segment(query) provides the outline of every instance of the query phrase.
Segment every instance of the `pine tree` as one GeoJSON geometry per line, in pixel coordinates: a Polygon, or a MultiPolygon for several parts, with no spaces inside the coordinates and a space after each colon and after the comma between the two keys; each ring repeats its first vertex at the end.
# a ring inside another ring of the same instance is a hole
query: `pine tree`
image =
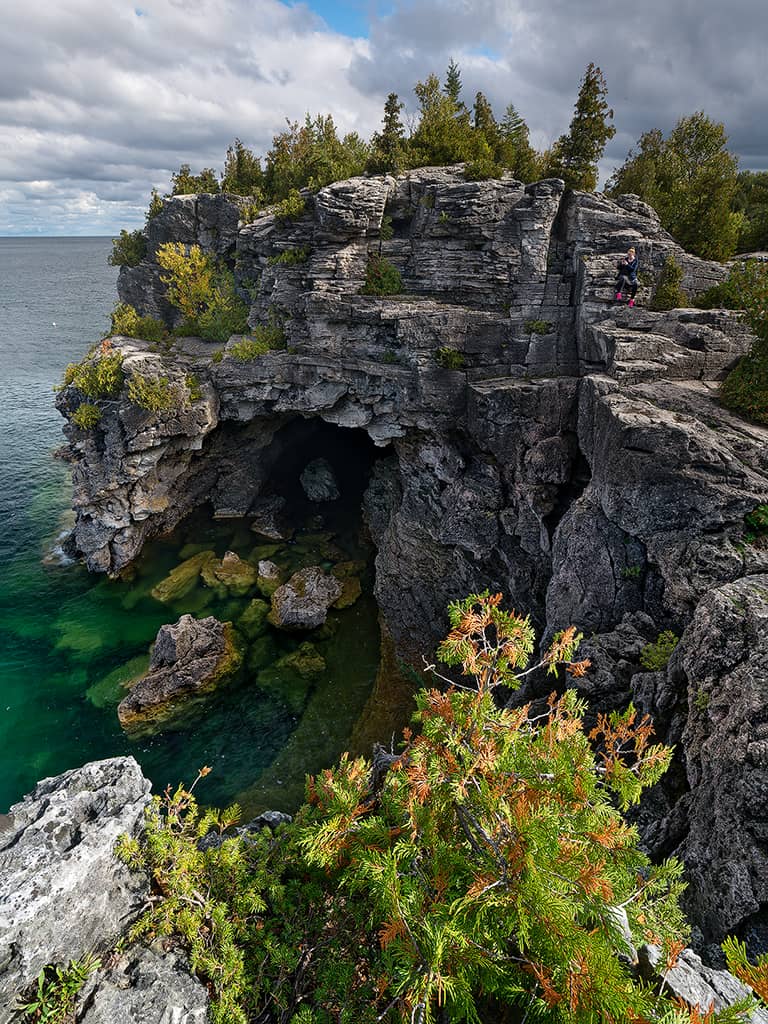
{"type": "Polygon", "coordinates": [[[451,57],[446,73],[446,79],[444,85],[444,92],[458,108],[463,105],[460,100],[460,96],[462,88],[460,68],[451,57]]]}
{"type": "Polygon", "coordinates": [[[460,109],[452,98],[441,90],[439,79],[431,73],[424,82],[418,82],[414,88],[420,106],[420,119],[416,129],[409,142],[409,161],[412,166],[441,165],[451,164],[471,159],[473,155],[473,140],[468,111],[460,109]]]}
{"type": "Polygon", "coordinates": [[[613,119],[613,110],[609,108],[606,98],[607,86],[600,68],[590,62],[582,80],[568,134],[561,136],[553,147],[547,172],[549,176],[562,178],[569,189],[592,191],[596,188],[598,179],[597,164],[607,143],[615,134],[616,128],[608,122],[613,119]]]}
{"type": "Polygon", "coordinates": [[[404,168],[406,164],[405,130],[400,117],[404,104],[400,102],[397,93],[391,92],[385,102],[382,131],[374,134],[371,141],[371,154],[367,168],[374,173],[396,172],[404,168]]]}
{"type": "Polygon", "coordinates": [[[527,183],[535,180],[539,170],[536,153],[529,141],[529,130],[526,123],[511,102],[507,107],[499,128],[499,147],[497,158],[501,164],[511,170],[515,177],[527,183]]]}
{"type": "Polygon", "coordinates": [[[249,148],[245,147],[239,138],[236,138],[231,146],[227,150],[221,184],[222,191],[240,195],[256,197],[259,201],[262,196],[264,176],[260,161],[249,148]]]}
{"type": "Polygon", "coordinates": [[[219,193],[219,183],[215,171],[211,168],[204,168],[198,175],[192,175],[189,164],[182,164],[178,171],[172,175],[170,195],[198,194],[203,193],[219,193]]]}

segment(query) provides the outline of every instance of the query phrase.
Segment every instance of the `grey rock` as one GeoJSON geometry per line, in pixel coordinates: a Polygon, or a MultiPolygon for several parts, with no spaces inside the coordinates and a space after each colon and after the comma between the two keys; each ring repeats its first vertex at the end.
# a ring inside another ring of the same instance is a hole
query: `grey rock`
{"type": "Polygon", "coordinates": [[[300,476],[301,485],[308,499],[314,502],[325,502],[337,500],[340,496],[337,482],[332,466],[325,458],[317,458],[307,464],[300,476]]]}
{"type": "Polygon", "coordinates": [[[285,515],[286,503],[285,498],[276,495],[257,499],[252,506],[249,513],[252,517],[251,530],[271,540],[286,540],[292,538],[294,531],[285,515]]]}
{"type": "MultiPolygon", "coordinates": [[[[641,971],[648,981],[658,981],[663,978],[664,991],[673,998],[679,999],[693,1008],[697,1008],[706,1013],[711,1006],[718,1013],[737,1003],[752,994],[751,990],[728,972],[707,967],[691,948],[684,949],[680,955],[675,966],[670,971],[664,971],[664,959],[659,948],[651,945],[642,945],[638,951],[641,971]]],[[[768,1011],[758,1007],[748,1018],[753,1024],[768,1024],[768,1011]]]]}
{"type": "Polygon", "coordinates": [[[68,962],[90,951],[108,948],[138,916],[150,891],[146,875],[131,871],[114,856],[114,847],[119,834],[134,835],[143,820],[143,812],[149,801],[150,784],[133,758],[123,757],[92,763],[41,782],[23,801],[12,806],[4,821],[0,844],[0,1020],[8,1021],[18,992],[27,986],[46,964],[68,962]]]}
{"type": "Polygon", "coordinates": [[[220,623],[213,615],[201,620],[185,613],[175,624],[162,626],[158,632],[147,674],[136,681],[118,706],[118,716],[123,727],[131,727],[163,717],[194,695],[207,692],[238,668],[242,658],[231,623],[220,623]]]}
{"type": "Polygon", "coordinates": [[[209,999],[205,986],[191,974],[188,959],[178,950],[159,951],[151,948],[136,948],[128,951],[114,967],[97,971],[87,983],[80,1000],[81,1008],[76,1016],[78,1024],[203,1024],[208,1018],[209,999]]]}
{"type": "Polygon", "coordinates": [[[299,571],[273,593],[269,620],[277,627],[290,630],[309,630],[322,625],[325,621],[329,608],[342,594],[343,588],[340,582],[315,565],[299,571]]]}

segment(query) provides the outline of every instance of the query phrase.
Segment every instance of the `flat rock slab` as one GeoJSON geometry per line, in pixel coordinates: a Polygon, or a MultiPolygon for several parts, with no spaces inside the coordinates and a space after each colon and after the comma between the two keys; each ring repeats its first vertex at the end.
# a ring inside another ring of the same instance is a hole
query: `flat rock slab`
{"type": "Polygon", "coordinates": [[[131,871],[113,855],[116,840],[121,833],[134,834],[143,820],[143,812],[149,801],[150,785],[132,756],[94,762],[39,783],[32,792],[0,819],[0,1022],[9,1020],[19,991],[31,983],[44,965],[81,957],[86,951],[107,948],[136,919],[150,890],[146,875],[131,871]]]}

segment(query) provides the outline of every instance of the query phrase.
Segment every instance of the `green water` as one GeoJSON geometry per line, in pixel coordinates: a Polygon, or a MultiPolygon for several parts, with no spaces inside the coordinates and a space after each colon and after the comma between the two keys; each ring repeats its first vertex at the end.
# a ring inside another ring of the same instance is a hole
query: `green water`
{"type": "Polygon", "coordinates": [[[71,495],[66,465],[52,458],[52,450],[62,443],[61,420],[53,405],[53,388],[68,361],[78,358],[104,330],[114,297],[114,269],[107,266],[108,239],[0,239],[0,373],[4,382],[4,401],[0,405],[0,811],[22,797],[38,780],[98,758],[133,753],[156,788],[192,778],[202,764],[214,769],[198,788],[202,800],[219,803],[243,796],[246,813],[271,807],[289,810],[300,800],[304,773],[330,765],[349,744],[349,737],[371,691],[379,660],[377,613],[371,594],[370,550],[359,536],[359,516],[354,504],[327,527],[334,535],[329,541],[299,533],[272,556],[286,573],[302,565],[368,558],[363,595],[353,607],[330,615],[335,634],[314,639],[327,668],[308,684],[289,673],[264,673],[303,640],[272,629],[252,643],[247,670],[235,681],[149,735],[126,735],[115,714],[125,681],[144,669],[157,629],[185,612],[236,621],[250,599],[219,596],[200,582],[181,600],[168,606],[152,598],[151,589],[197,544],[221,556],[230,549],[247,559],[261,542],[245,521],[215,521],[203,508],[169,537],[147,545],[131,580],[112,580],[89,574],[80,566],[45,562],[64,526],[71,495]]]}

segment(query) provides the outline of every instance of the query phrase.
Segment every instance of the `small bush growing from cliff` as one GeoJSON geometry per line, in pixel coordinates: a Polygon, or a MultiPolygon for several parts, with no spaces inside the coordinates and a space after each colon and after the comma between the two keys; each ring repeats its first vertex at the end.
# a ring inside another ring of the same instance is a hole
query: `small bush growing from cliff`
{"type": "Polygon", "coordinates": [[[134,371],[128,382],[128,396],[131,402],[145,410],[154,413],[180,408],[183,403],[178,387],[170,382],[166,377],[158,376],[146,376],[134,371]]]}
{"type": "Polygon", "coordinates": [[[25,1015],[25,1020],[31,1022],[46,1022],[46,1024],[62,1024],[73,1019],[77,996],[90,975],[101,967],[101,959],[93,954],[87,953],[80,958],[70,961],[68,965],[51,965],[41,969],[32,992],[19,1003],[18,1010],[25,1015]]]}
{"type": "Polygon", "coordinates": [[[442,368],[452,370],[459,370],[464,368],[466,364],[466,358],[464,354],[458,350],[453,348],[444,346],[436,350],[435,357],[436,361],[442,368]]]}
{"type": "Polygon", "coordinates": [[[768,424],[768,266],[755,260],[750,260],[733,268],[730,275],[734,290],[739,295],[744,318],[756,337],[749,352],[731,372],[721,386],[720,398],[723,405],[758,423],[768,424]]]}
{"type": "Polygon", "coordinates": [[[673,631],[667,630],[659,634],[656,641],[643,647],[640,657],[640,665],[648,671],[661,671],[665,669],[674,650],[679,642],[679,638],[673,631]]]}
{"type": "Polygon", "coordinates": [[[365,282],[361,289],[361,294],[368,295],[382,296],[400,294],[404,288],[400,272],[385,258],[371,254],[368,259],[365,282]]]}
{"type": "Polygon", "coordinates": [[[244,338],[232,344],[229,348],[229,354],[238,361],[245,362],[253,360],[270,351],[270,347],[265,341],[252,338],[244,338]]]}
{"type": "Polygon", "coordinates": [[[422,690],[417,696],[417,733],[405,729],[402,752],[375,765],[344,755],[338,766],[308,781],[308,801],[290,825],[240,838],[226,836],[239,814],[237,807],[202,813],[190,786],[153,799],[142,840],[122,838],[118,850],[126,863],[149,870],[163,896],[133,928],[133,937],[180,935],[189,948],[192,967],[208,981],[213,996],[212,1021],[239,1024],[259,1018],[315,1024],[434,1023],[442,1007],[453,1022],[478,1022],[478,999],[518,1005],[527,1018],[565,1024],[592,1024],[599,1020],[688,1021],[688,1015],[672,1017],[670,1001],[635,981],[624,959],[631,943],[651,939],[663,945],[673,963],[683,926],[678,904],[680,867],[675,861],[652,867],[638,848],[638,833],[620,817],[665,770],[671,752],[650,742],[652,728],[633,711],[600,717],[589,738],[582,729],[584,706],[572,692],[550,697],[546,713],[531,715],[530,706],[500,710],[491,696],[497,686],[514,687],[529,670],[583,674],[589,664],[573,660],[581,637],[572,629],[559,633],[539,664],[528,669],[535,638],[528,620],[500,609],[501,596],[485,593],[450,606],[451,630],[438,655],[465,675],[467,685],[422,690]]]}
{"type": "Polygon", "coordinates": [[[239,219],[242,223],[247,224],[254,222],[258,217],[261,212],[261,208],[259,204],[255,202],[249,202],[241,204],[239,219]]]}
{"type": "Polygon", "coordinates": [[[122,367],[123,357],[120,352],[111,352],[104,342],[98,356],[88,357],[81,363],[67,365],[63,380],[63,386],[74,385],[88,398],[100,398],[111,397],[117,394],[123,385],[124,377],[122,367]]]}
{"type": "Polygon", "coordinates": [[[469,162],[465,165],[464,176],[467,181],[480,181],[501,178],[504,169],[495,161],[489,157],[484,157],[469,162]]]}
{"type": "Polygon", "coordinates": [[[546,335],[552,332],[554,326],[551,322],[541,319],[530,319],[525,321],[524,326],[524,330],[528,333],[539,335],[546,335]]]}
{"type": "Polygon", "coordinates": [[[134,307],[129,304],[118,302],[111,315],[111,334],[118,335],[146,340],[151,343],[160,343],[169,335],[164,323],[148,315],[140,317],[134,307]]]}
{"type": "Polygon", "coordinates": [[[311,249],[308,247],[297,247],[292,249],[288,249],[275,256],[271,257],[267,260],[268,265],[294,266],[306,263],[311,255],[311,249]]]}
{"type": "Polygon", "coordinates": [[[110,265],[122,267],[134,267],[138,265],[146,254],[147,243],[145,233],[139,229],[130,232],[123,229],[118,237],[112,240],[112,251],[108,259],[110,265]]]}
{"type": "Polygon", "coordinates": [[[229,269],[219,264],[212,255],[203,252],[197,244],[188,248],[181,243],[167,243],[158,248],[157,261],[167,273],[161,279],[167,286],[167,299],[182,313],[184,320],[176,332],[182,334],[194,334],[210,341],[226,341],[230,335],[241,333],[247,329],[247,307],[235,290],[234,277],[229,269]]]}
{"type": "Polygon", "coordinates": [[[185,377],[185,382],[188,392],[190,401],[194,402],[200,400],[203,396],[203,394],[199,379],[195,374],[187,374],[185,377]]]}
{"type": "Polygon", "coordinates": [[[71,417],[71,422],[84,431],[92,429],[100,422],[102,415],[101,410],[95,405],[88,403],[81,403],[74,412],[71,417]]]}
{"type": "Polygon", "coordinates": [[[270,318],[270,322],[265,325],[257,325],[251,333],[251,337],[242,339],[231,346],[229,351],[232,356],[240,361],[249,361],[269,351],[284,349],[286,344],[283,326],[277,316],[273,314],[270,318]]]}
{"type": "Polygon", "coordinates": [[[652,310],[663,311],[684,307],[688,305],[688,297],[681,287],[683,273],[682,269],[672,254],[668,254],[654,290],[649,306],[652,310]]]}
{"type": "Polygon", "coordinates": [[[751,512],[745,516],[745,523],[748,531],[745,534],[745,539],[747,543],[753,543],[761,536],[768,535],[768,504],[760,504],[751,512]]]}
{"type": "Polygon", "coordinates": [[[306,202],[304,198],[296,188],[290,190],[287,196],[277,204],[275,211],[275,216],[278,221],[285,222],[291,221],[297,219],[305,212],[306,206],[306,202]]]}

